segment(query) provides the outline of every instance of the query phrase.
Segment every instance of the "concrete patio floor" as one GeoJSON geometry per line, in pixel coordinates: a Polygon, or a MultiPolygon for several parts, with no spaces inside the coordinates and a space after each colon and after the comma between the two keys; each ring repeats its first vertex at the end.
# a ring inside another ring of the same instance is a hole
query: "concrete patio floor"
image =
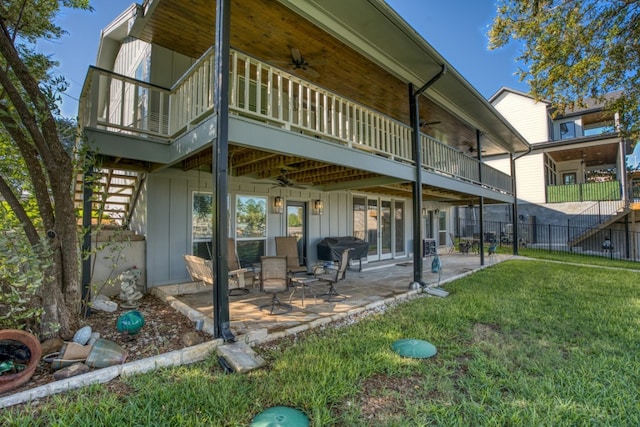
{"type": "MultiPolygon", "coordinates": [[[[230,327],[233,334],[240,340],[250,344],[266,341],[299,332],[368,310],[418,296],[422,291],[409,289],[413,279],[413,266],[411,258],[363,264],[361,272],[354,266],[347,270],[346,278],[336,285],[336,289],[345,299],[327,302],[325,297],[314,298],[314,294],[320,295],[328,291],[328,284],[321,282],[311,283],[305,291],[304,307],[301,300],[302,290],[290,288],[288,292],[277,295],[280,301],[288,303],[293,291],[291,303],[293,309],[288,313],[270,315],[268,307],[260,311],[259,306],[270,303],[271,295],[260,292],[259,287],[251,288],[246,295],[230,296],[230,327]]],[[[192,282],[153,288],[151,292],[193,320],[203,319],[203,331],[213,335],[213,313],[212,290],[201,283],[192,282]]],[[[442,267],[440,281],[441,285],[511,257],[506,255],[485,256],[485,266],[480,266],[480,255],[452,253],[440,255],[442,267]]],[[[430,288],[438,285],[438,274],[431,272],[432,256],[423,260],[423,278],[430,288]]]]}

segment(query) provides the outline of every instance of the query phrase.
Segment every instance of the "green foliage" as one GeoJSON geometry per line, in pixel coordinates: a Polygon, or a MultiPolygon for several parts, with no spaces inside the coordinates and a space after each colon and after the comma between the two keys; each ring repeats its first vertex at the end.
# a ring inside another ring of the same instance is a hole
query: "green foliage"
{"type": "Polygon", "coordinates": [[[640,0],[594,0],[499,0],[498,12],[489,33],[491,48],[500,48],[513,41],[520,44],[521,50],[518,60],[522,61],[527,68],[517,70],[521,80],[525,80],[530,84],[532,95],[537,99],[549,99],[561,112],[576,107],[583,107],[585,99],[591,98],[606,103],[610,111],[619,112],[621,131],[635,141],[640,133],[640,52],[637,47],[640,36],[640,0]],[[619,97],[606,99],[604,95],[619,91],[619,97]]]}
{"type": "Polygon", "coordinates": [[[56,331],[51,326],[58,323],[63,334],[69,335],[73,327],[72,315],[77,314],[79,294],[78,254],[76,242],[76,219],[73,214],[72,184],[76,171],[72,159],[75,127],[72,121],[64,119],[56,120],[61,93],[68,87],[65,78],[54,73],[55,60],[39,52],[37,41],[58,39],[66,32],[56,24],[56,18],[63,8],[91,9],[88,0],[43,0],[39,1],[4,1],[0,3],[0,76],[1,83],[0,106],[0,194],[11,212],[0,220],[0,231],[6,233],[4,242],[12,248],[5,256],[2,274],[3,295],[12,322],[17,323],[38,317],[35,294],[42,282],[41,276],[46,268],[50,288],[41,318],[41,329],[47,336],[56,331]],[[60,250],[55,263],[45,264],[53,258],[41,249],[48,244],[60,250]],[[25,315],[22,307],[28,307],[29,314],[25,315]],[[44,244],[45,231],[50,236],[44,244]]]}
{"type": "Polygon", "coordinates": [[[11,328],[29,330],[38,329],[41,315],[43,311],[39,298],[39,292],[45,279],[44,271],[49,267],[50,257],[46,250],[47,246],[43,244],[34,247],[26,240],[22,234],[3,230],[0,234],[0,245],[3,249],[0,253],[0,329],[11,328]]]}

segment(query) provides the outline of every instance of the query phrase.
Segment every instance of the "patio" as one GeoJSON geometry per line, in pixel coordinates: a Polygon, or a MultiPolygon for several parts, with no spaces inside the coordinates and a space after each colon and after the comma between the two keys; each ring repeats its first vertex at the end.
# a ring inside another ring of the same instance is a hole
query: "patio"
{"type": "MultiPolygon", "coordinates": [[[[336,285],[336,290],[348,298],[329,302],[320,297],[314,299],[314,294],[320,295],[326,292],[328,288],[327,284],[320,282],[311,283],[305,292],[304,307],[301,300],[302,292],[299,288],[293,294],[291,302],[293,308],[289,313],[269,315],[269,308],[260,311],[258,307],[269,302],[270,295],[260,292],[258,285],[245,295],[229,297],[231,329],[238,339],[250,344],[268,341],[316,327],[369,310],[380,309],[387,305],[403,300],[413,298],[421,294],[421,290],[412,290],[408,288],[413,279],[413,265],[411,259],[364,263],[361,273],[354,267],[348,270],[345,279],[336,285]]],[[[211,288],[195,282],[153,288],[151,292],[194,321],[200,319],[204,321],[203,330],[213,335],[213,309],[211,288]]],[[[439,255],[442,267],[440,281],[441,285],[460,277],[481,269],[478,255],[454,253],[439,255]]],[[[438,285],[438,274],[431,272],[432,257],[426,257],[423,262],[424,273],[423,279],[430,287],[438,285]]],[[[491,259],[485,255],[485,267],[511,257],[506,255],[496,255],[491,259]]],[[[279,294],[280,301],[287,302],[293,290],[291,287],[288,292],[279,294]]]]}

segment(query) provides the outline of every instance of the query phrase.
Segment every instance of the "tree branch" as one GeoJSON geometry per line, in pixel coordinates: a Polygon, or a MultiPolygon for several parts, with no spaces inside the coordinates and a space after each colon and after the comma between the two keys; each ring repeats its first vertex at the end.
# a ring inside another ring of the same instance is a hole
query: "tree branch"
{"type": "Polygon", "coordinates": [[[38,206],[45,228],[50,230],[54,225],[54,218],[53,207],[51,204],[47,181],[45,174],[42,168],[41,164],[38,160],[36,150],[28,141],[26,136],[18,125],[13,119],[5,106],[0,103],[0,122],[18,148],[23,158],[32,181],[33,188],[38,206]]]}
{"type": "Polygon", "coordinates": [[[0,193],[6,201],[22,225],[24,231],[31,245],[34,246],[40,243],[40,239],[36,229],[20,202],[18,198],[14,193],[2,175],[0,175],[0,193]]]}

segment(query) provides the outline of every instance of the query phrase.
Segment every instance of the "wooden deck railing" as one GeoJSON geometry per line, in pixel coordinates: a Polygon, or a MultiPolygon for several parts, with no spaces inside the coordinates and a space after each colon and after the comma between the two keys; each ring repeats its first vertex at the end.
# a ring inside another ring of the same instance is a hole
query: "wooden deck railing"
{"type": "MultiPolygon", "coordinates": [[[[358,150],[362,150],[403,162],[413,163],[411,127],[354,101],[345,98],[241,52],[232,50],[230,61],[229,113],[250,117],[283,128],[322,138],[358,150]]],[[[141,136],[150,136],[164,139],[167,143],[206,117],[214,113],[214,99],[213,50],[209,49],[178,81],[172,88],[163,88],[94,67],[90,68],[81,96],[80,105],[80,122],[82,126],[141,136]]],[[[509,193],[513,191],[511,177],[469,156],[425,135],[421,135],[423,150],[422,166],[426,169],[509,193]],[[479,167],[482,167],[483,183],[479,182],[479,167]]]]}

